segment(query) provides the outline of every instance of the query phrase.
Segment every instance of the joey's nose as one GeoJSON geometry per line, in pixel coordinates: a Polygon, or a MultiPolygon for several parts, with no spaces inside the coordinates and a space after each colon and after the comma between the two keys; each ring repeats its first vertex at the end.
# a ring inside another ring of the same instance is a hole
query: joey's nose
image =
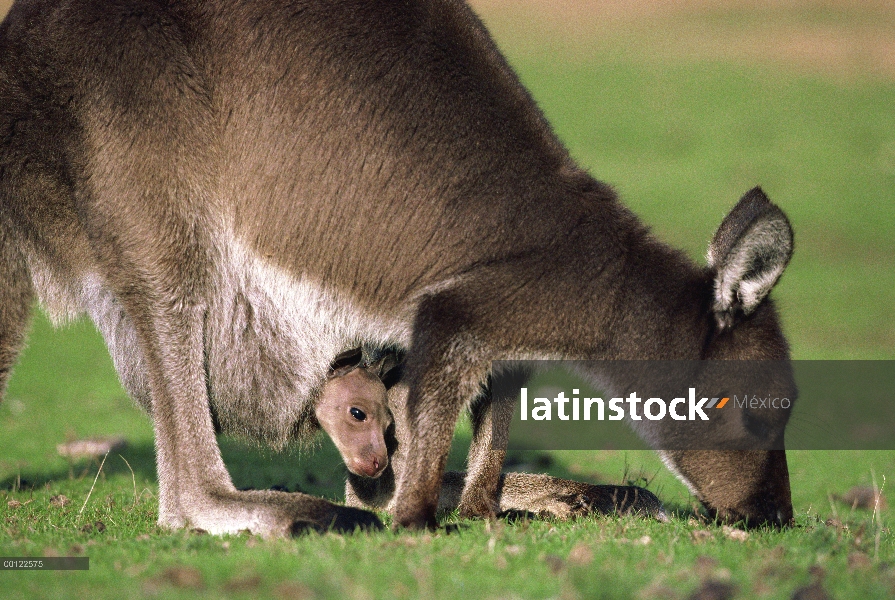
{"type": "Polygon", "coordinates": [[[380,475],[387,465],[387,457],[369,457],[369,460],[360,460],[356,462],[352,471],[357,475],[369,478],[375,478],[380,475]]]}

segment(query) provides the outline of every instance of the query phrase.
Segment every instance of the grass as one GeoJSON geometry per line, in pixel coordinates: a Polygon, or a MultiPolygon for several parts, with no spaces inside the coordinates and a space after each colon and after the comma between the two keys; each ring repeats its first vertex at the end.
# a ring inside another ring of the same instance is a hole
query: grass
{"type": "MultiPolygon", "coordinates": [[[[392,533],[311,536],[270,542],[247,536],[218,537],[158,530],[152,425],[121,390],[102,342],[90,324],[78,323],[57,332],[39,315],[0,411],[0,556],[89,555],[92,567],[86,572],[1,572],[0,584],[4,597],[191,597],[199,593],[223,597],[301,597],[681,598],[727,585],[735,598],[790,598],[795,590],[817,583],[835,598],[871,598],[895,595],[895,541],[890,530],[895,510],[885,505],[876,513],[836,500],[855,485],[882,485],[886,497],[895,477],[895,452],[789,452],[797,527],[784,531],[758,530],[741,539],[715,524],[703,522],[688,493],[651,452],[559,452],[520,458],[553,474],[588,481],[646,485],[664,500],[674,516],[669,524],[617,517],[593,517],[572,522],[526,521],[486,523],[447,517],[458,529],[431,534],[392,533]],[[99,463],[68,462],[55,453],[58,442],[99,435],[123,435],[129,447],[108,456],[98,477],[99,463]],[[50,502],[60,494],[71,500],[62,507],[50,502]]],[[[522,37],[497,21],[498,40],[571,151],[596,176],[617,186],[628,204],[665,239],[699,259],[715,227],[742,192],[759,183],[790,215],[798,238],[795,258],[774,292],[796,359],[895,358],[895,302],[890,291],[895,275],[895,81],[856,73],[849,77],[720,57],[678,58],[627,51],[610,38],[594,53],[552,42],[549,53],[537,52],[540,38],[522,37]]],[[[328,440],[312,454],[274,454],[224,439],[222,452],[238,486],[282,486],[340,499],[344,470],[328,440]]],[[[460,468],[469,431],[461,425],[450,464],[460,468]]],[[[729,19],[715,10],[709,20],[729,19]]],[[[787,11],[785,22],[802,18],[787,11]]],[[[618,38],[629,43],[636,32],[618,38]]]]}

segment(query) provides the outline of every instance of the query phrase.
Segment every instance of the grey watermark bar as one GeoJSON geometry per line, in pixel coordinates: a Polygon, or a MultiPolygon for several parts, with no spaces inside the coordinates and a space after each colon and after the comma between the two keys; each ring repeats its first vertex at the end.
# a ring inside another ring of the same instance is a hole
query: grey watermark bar
{"type": "Polygon", "coordinates": [[[636,449],[677,450],[779,450],[784,449],[895,450],[895,361],[495,361],[492,365],[491,391],[497,413],[494,423],[511,422],[508,440],[500,427],[495,428],[495,441],[506,441],[511,450],[632,450],[636,449]]]}
{"type": "Polygon", "coordinates": [[[89,557],[0,557],[0,570],[89,570],[89,557]]]}

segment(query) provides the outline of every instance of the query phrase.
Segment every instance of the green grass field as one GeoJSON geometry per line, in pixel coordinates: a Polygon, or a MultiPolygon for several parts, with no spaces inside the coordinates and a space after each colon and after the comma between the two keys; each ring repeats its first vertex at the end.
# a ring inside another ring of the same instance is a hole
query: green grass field
{"type": "MultiPolygon", "coordinates": [[[[39,313],[0,410],[0,556],[90,556],[89,572],[0,572],[0,596],[12,598],[214,597],[341,598],[688,598],[790,598],[800,587],[819,586],[834,598],[878,598],[895,596],[895,508],[883,504],[877,513],[836,500],[854,486],[883,486],[883,497],[894,498],[895,452],[789,452],[797,527],[783,531],[761,530],[742,535],[703,521],[686,489],[648,452],[556,452],[534,458],[546,473],[588,481],[645,485],[661,497],[674,517],[666,524],[625,517],[594,517],[571,522],[544,520],[488,523],[445,518],[459,527],[437,533],[326,534],[270,542],[247,536],[219,537],[156,529],[157,495],[151,423],[122,392],[101,339],[90,324],[82,321],[55,331],[39,313]],[[108,434],[127,438],[127,449],[109,454],[98,477],[99,462],[70,462],[56,454],[57,443],[108,434]]],[[[626,202],[664,239],[701,260],[713,230],[742,193],[758,183],[790,215],[796,234],[796,255],[773,294],[797,359],[895,359],[895,71],[868,44],[843,56],[814,52],[813,37],[871,40],[892,32],[895,14],[885,3],[792,2],[784,9],[749,1],[684,3],[685,9],[629,14],[616,6],[602,26],[591,2],[565,3],[540,21],[530,2],[481,1],[477,4],[501,46],[575,157],[597,177],[616,186],[626,202]]],[[[340,500],[345,471],[333,446],[324,439],[314,454],[276,454],[223,439],[224,457],[238,486],[269,487],[276,484],[340,500]]],[[[469,432],[461,423],[450,465],[461,469],[469,432]]]]}

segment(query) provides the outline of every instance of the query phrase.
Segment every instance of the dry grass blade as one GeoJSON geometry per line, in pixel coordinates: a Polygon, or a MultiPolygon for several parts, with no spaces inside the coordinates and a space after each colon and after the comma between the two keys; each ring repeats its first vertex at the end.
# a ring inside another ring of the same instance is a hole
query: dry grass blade
{"type": "Polygon", "coordinates": [[[84,502],[81,508],[78,513],[78,517],[77,522],[79,523],[83,512],[91,496],[94,489],[96,483],[101,472],[107,457],[108,453],[104,456],[92,485],[84,502]]]}

